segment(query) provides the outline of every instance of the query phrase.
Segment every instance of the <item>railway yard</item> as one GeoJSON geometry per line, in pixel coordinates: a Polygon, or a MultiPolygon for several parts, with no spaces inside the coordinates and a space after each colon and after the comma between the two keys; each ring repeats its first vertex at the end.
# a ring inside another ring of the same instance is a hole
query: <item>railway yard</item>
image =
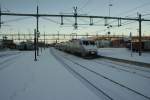
{"type": "Polygon", "coordinates": [[[0,100],[150,100],[150,24],[150,0],[0,0],[0,100]]]}
{"type": "MultiPolygon", "coordinates": [[[[100,57],[92,59],[85,59],[81,57],[70,54],[51,47],[42,51],[39,57],[37,62],[35,63],[33,59],[34,51],[9,51],[1,52],[0,59],[0,89],[1,87],[0,94],[0,99],[7,100],[43,100],[62,100],[60,99],[67,100],[150,100],[150,90],[149,86],[150,82],[150,70],[149,66],[146,67],[138,65],[131,64],[124,62],[120,62],[100,57]]],[[[99,53],[105,54],[103,50],[99,50],[99,53]]],[[[108,50],[104,50],[108,53],[109,55],[108,50]]],[[[137,55],[134,54],[133,57],[137,55]]],[[[146,59],[150,60],[147,57],[146,59]]],[[[113,55],[112,51],[111,52],[113,55]]],[[[149,65],[148,61],[147,62],[149,65]]]]}

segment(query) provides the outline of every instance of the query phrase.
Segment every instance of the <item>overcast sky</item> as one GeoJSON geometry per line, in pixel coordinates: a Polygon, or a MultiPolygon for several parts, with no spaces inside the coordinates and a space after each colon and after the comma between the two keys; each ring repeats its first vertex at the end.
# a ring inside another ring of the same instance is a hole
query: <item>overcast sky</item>
{"type": "MultiPolygon", "coordinates": [[[[110,8],[110,16],[129,17],[137,17],[137,12],[143,14],[150,14],[150,0],[99,0],[0,0],[2,11],[6,11],[9,10],[10,12],[25,13],[36,13],[36,6],[38,3],[39,7],[39,13],[58,14],[63,13],[68,14],[72,14],[73,12],[73,6],[77,6],[78,8],[78,14],[98,15],[103,16],[108,16],[109,14],[109,1],[112,5],[110,8]]],[[[40,18],[40,32],[43,33],[44,31],[49,34],[56,33],[58,31],[63,34],[64,33],[69,34],[73,32],[76,32],[82,34],[90,33],[94,34],[98,33],[99,34],[106,34],[108,30],[103,31],[103,30],[108,28],[102,24],[104,24],[104,20],[98,19],[94,19],[94,21],[96,25],[95,26],[83,25],[79,25],[79,26],[78,30],[73,30],[75,29],[71,26],[75,23],[73,18],[64,18],[64,22],[65,24],[66,25],[62,26],[56,23],[60,23],[60,18],[48,18],[51,20],[40,18]]],[[[32,33],[34,28],[36,27],[36,21],[34,17],[12,17],[2,16],[2,21],[6,22],[5,23],[1,28],[1,32],[5,33],[8,32],[18,32],[18,31],[22,33],[32,33]],[[13,21],[8,21],[16,18],[20,18],[25,20],[13,21]]],[[[136,21],[135,23],[122,26],[123,27],[113,27],[111,30],[111,34],[129,34],[130,30],[133,34],[137,35],[138,24],[136,21]]],[[[142,30],[144,35],[149,35],[150,31],[150,22],[145,22],[141,25],[143,25],[142,30]]],[[[78,19],[78,24],[89,24],[89,19],[85,18],[87,19],[78,19]]],[[[145,18],[150,19],[150,16],[143,16],[143,18],[145,18]]],[[[112,23],[112,25],[117,25],[117,20],[116,23],[112,23]]],[[[110,22],[114,20],[112,20],[107,21],[110,22]]],[[[122,23],[127,23],[123,21],[122,21],[122,23]]]]}

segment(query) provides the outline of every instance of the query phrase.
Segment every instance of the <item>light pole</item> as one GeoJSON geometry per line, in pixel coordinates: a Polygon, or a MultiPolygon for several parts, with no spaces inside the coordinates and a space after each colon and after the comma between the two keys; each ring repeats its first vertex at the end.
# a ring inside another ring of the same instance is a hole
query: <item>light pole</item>
{"type": "Polygon", "coordinates": [[[113,6],[111,2],[110,1],[110,0],[109,1],[109,6],[108,4],[109,8],[109,18],[110,16],[110,8],[113,6]]]}
{"type": "MultiPolygon", "coordinates": [[[[131,54],[131,58],[133,55],[133,48],[132,39],[132,35],[133,35],[131,31],[129,35],[130,40],[130,44],[131,54]]],[[[129,30],[127,32],[131,30],[133,28],[126,28],[126,30],[129,30]]]]}
{"type": "Polygon", "coordinates": [[[38,41],[40,36],[40,32],[36,30],[36,37],[37,41],[36,39],[37,51],[37,56],[39,56],[39,42],[38,41]]]}
{"type": "Polygon", "coordinates": [[[34,61],[37,61],[37,32],[35,28],[34,30],[34,49],[35,53],[34,57],[34,61]]]}
{"type": "MultiPolygon", "coordinates": [[[[108,28],[108,40],[109,38],[110,33],[111,35],[110,28],[113,26],[108,23],[107,30],[108,28]]],[[[110,16],[110,8],[113,6],[111,2],[110,1],[110,0],[109,1],[109,5],[108,3],[109,10],[108,8],[109,12],[108,10],[109,14],[109,18],[110,16]]]]}
{"type": "Polygon", "coordinates": [[[58,35],[57,40],[58,43],[59,41],[59,37],[60,39],[59,35],[59,31],[57,31],[58,35]]]}
{"type": "Polygon", "coordinates": [[[3,12],[11,12],[9,10],[5,8],[7,10],[3,11],[2,12],[1,3],[0,6],[0,30],[3,23],[4,24],[2,21],[1,14],[3,12]]]}
{"type": "Polygon", "coordinates": [[[130,31],[130,41],[131,45],[130,43],[131,49],[131,58],[133,56],[132,53],[132,33],[130,31]]]}

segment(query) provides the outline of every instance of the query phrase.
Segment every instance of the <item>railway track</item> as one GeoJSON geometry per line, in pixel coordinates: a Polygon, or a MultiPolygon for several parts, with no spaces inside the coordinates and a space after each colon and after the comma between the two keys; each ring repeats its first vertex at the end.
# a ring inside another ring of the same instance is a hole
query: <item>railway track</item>
{"type": "MultiPolygon", "coordinates": [[[[144,67],[139,68],[137,67],[131,67],[131,65],[128,65],[122,64],[116,61],[115,63],[115,61],[103,60],[100,62],[100,60],[94,60],[96,59],[92,60],[92,62],[94,62],[98,64],[103,65],[107,67],[109,67],[122,71],[137,75],[138,76],[145,78],[150,79],[150,74],[150,70],[146,70],[142,69],[140,69],[144,67]],[[149,75],[146,75],[139,72],[143,72],[149,74],[149,75]],[[115,67],[118,66],[120,67],[115,67]],[[123,69],[126,68],[128,69],[123,69]],[[131,69],[133,70],[130,70],[131,69]]],[[[88,61],[89,63],[89,60],[88,61]]]]}
{"type": "MultiPolygon", "coordinates": [[[[76,65],[81,68],[86,70],[87,72],[91,72],[96,75],[107,80],[112,83],[117,85],[123,88],[127,89],[127,90],[132,92],[145,98],[146,99],[150,100],[150,97],[143,94],[139,92],[138,91],[126,86],[122,84],[107,77],[89,68],[88,68],[85,66],[70,59],[66,57],[62,57],[65,59],[76,65]]],[[[64,61],[56,55],[54,54],[56,53],[52,53],[58,61],[59,61],[65,66],[71,70],[83,79],[90,84],[95,88],[102,93],[111,100],[115,100],[105,92],[96,86],[92,83],[86,78],[81,74],[73,69],[71,66],[66,63],[64,62],[66,61],[64,61]]]]}
{"type": "MultiPolygon", "coordinates": [[[[150,76],[149,77],[150,74],[150,70],[146,70],[136,67],[131,67],[131,65],[125,65],[124,63],[124,65],[118,62],[106,60],[99,61],[101,60],[94,60],[96,59],[92,60],[92,62],[94,62],[98,64],[103,65],[107,67],[113,68],[118,70],[126,72],[137,75],[138,76],[148,79],[150,79],[150,76]],[[149,74],[148,76],[139,72],[143,72],[149,74]],[[130,70],[131,69],[133,70],[130,70]]],[[[88,61],[89,63],[89,60],[88,61]]]]}
{"type": "MultiPolygon", "coordinates": [[[[16,58],[18,58],[18,57],[20,53],[19,54],[9,55],[10,56],[12,56],[2,61],[0,61],[0,71],[8,67],[9,67],[9,65],[13,63],[16,58]]],[[[5,55],[5,57],[6,57],[6,56],[5,55]]],[[[7,57],[8,57],[9,56],[7,56],[7,57]]]]}
{"type": "Polygon", "coordinates": [[[60,62],[61,62],[68,71],[68,68],[70,72],[71,71],[82,79],[92,87],[97,90],[97,91],[101,93],[109,100],[115,100],[111,97],[106,93],[102,90],[96,86],[91,82],[79,73],[77,72],[66,63],[56,55],[55,56],[55,52],[54,54],[52,50],[49,51],[53,53],[50,53],[60,62]]]}
{"type": "Polygon", "coordinates": [[[13,55],[17,55],[15,54],[1,54],[0,57],[1,58],[7,57],[13,55]]]}
{"type": "MultiPolygon", "coordinates": [[[[105,62],[105,61],[102,62],[102,61],[101,62],[100,61],[94,61],[96,63],[101,65],[105,65],[106,67],[111,67],[111,68],[114,68],[114,69],[121,70],[121,71],[128,72],[128,73],[131,73],[145,78],[150,79],[150,76],[145,75],[140,73],[136,71],[133,71],[128,69],[123,69],[124,66],[125,68],[129,68],[129,67],[121,64],[116,64],[116,63],[115,64],[114,63],[111,63],[109,61],[108,62],[105,62]],[[118,66],[119,65],[119,67],[116,67],[116,65],[118,66]],[[119,68],[119,67],[122,67],[122,68],[119,68]],[[105,62],[104,64],[103,62],[105,62]],[[106,65],[107,65],[107,66],[106,65]]],[[[146,72],[146,73],[148,72],[150,74],[150,72],[149,71],[140,70],[139,68],[138,71],[146,72]]],[[[137,70],[137,69],[134,69],[134,70],[137,70]]],[[[133,68],[132,69],[133,69],[133,68]]]]}
{"type": "MultiPolygon", "coordinates": [[[[117,62],[111,61],[107,61],[105,60],[104,62],[113,64],[117,65],[128,68],[140,71],[146,72],[150,73],[150,70],[147,70],[141,69],[137,67],[131,67],[130,65],[120,64],[122,63],[115,61],[117,62]]],[[[127,63],[126,62],[126,64],[127,64],[127,63]]]]}

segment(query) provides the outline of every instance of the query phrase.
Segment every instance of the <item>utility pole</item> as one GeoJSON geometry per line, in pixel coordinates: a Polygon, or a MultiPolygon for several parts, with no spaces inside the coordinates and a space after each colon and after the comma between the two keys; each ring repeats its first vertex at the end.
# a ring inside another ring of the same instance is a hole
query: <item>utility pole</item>
{"type": "Polygon", "coordinates": [[[44,51],[46,46],[45,41],[45,31],[44,33],[44,51]]]}
{"type": "Polygon", "coordinates": [[[20,43],[20,33],[18,31],[18,39],[20,43]]]}
{"type": "Polygon", "coordinates": [[[131,45],[130,43],[131,53],[131,58],[133,56],[132,51],[132,33],[130,31],[130,41],[131,45]]]}
{"type": "Polygon", "coordinates": [[[37,35],[37,39],[36,37],[37,41],[36,39],[37,45],[37,56],[39,56],[39,47],[38,43],[39,33],[39,8],[37,4],[37,13],[36,17],[37,23],[36,29],[37,35]]]}
{"type": "Polygon", "coordinates": [[[63,16],[61,16],[61,25],[65,24],[63,22],[63,16]]]}
{"type": "Polygon", "coordinates": [[[35,52],[34,61],[37,61],[37,32],[35,28],[34,31],[34,50],[35,52]]]}
{"type": "Polygon", "coordinates": [[[23,38],[24,42],[26,39],[26,35],[24,33],[24,40],[23,38]]]}
{"type": "Polygon", "coordinates": [[[90,24],[88,25],[93,25],[93,19],[94,18],[90,17],[90,24]]]}
{"type": "Polygon", "coordinates": [[[75,20],[74,27],[76,30],[78,28],[77,24],[78,26],[77,21],[77,6],[75,6],[74,9],[74,16],[75,20]]]}
{"type": "Polygon", "coordinates": [[[141,18],[141,14],[139,14],[139,56],[141,56],[142,55],[141,50],[142,49],[141,46],[142,46],[141,39],[141,21],[142,23],[141,18]]]}
{"type": "MultiPolygon", "coordinates": [[[[108,26],[107,25],[108,31],[108,40],[110,40],[109,37],[110,33],[111,35],[110,28],[113,27],[109,24],[107,24],[108,26]]],[[[112,2],[111,4],[110,0],[109,1],[109,5],[108,3],[109,9],[109,18],[110,16],[110,9],[112,5],[112,2]]],[[[105,22],[105,24],[106,24],[106,23],[105,22]]]]}
{"type": "Polygon", "coordinates": [[[110,1],[110,0],[109,1],[109,6],[108,4],[109,8],[109,18],[110,16],[110,10],[111,6],[113,6],[111,2],[110,1]]]}
{"type": "Polygon", "coordinates": [[[59,42],[59,31],[57,31],[58,35],[57,38],[57,42],[59,42]]]}
{"type": "Polygon", "coordinates": [[[87,34],[87,39],[89,35],[87,32],[86,36],[87,34]]]}
{"type": "Polygon", "coordinates": [[[96,34],[96,40],[97,40],[99,36],[98,35],[98,31],[96,34]]]}
{"type": "Polygon", "coordinates": [[[0,30],[1,28],[1,23],[2,25],[1,16],[1,12],[2,14],[1,8],[1,4],[0,6],[0,30]]]}

